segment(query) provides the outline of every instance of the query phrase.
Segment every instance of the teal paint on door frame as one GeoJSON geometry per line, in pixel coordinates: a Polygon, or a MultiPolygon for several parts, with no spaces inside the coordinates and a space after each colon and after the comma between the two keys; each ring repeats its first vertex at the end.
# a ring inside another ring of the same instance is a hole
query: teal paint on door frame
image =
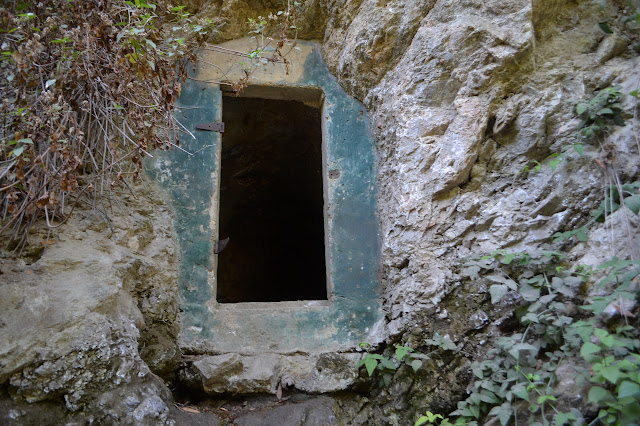
{"type": "MultiPolygon", "coordinates": [[[[303,97],[310,93],[307,89],[321,90],[324,97],[322,105],[324,149],[323,168],[325,192],[325,242],[329,301],[220,304],[215,301],[216,257],[213,253],[213,243],[218,237],[217,223],[221,138],[217,132],[195,130],[197,124],[221,121],[222,93],[218,85],[189,79],[183,85],[175,116],[197,139],[185,132],[181,133],[181,148],[159,153],[146,163],[148,172],[165,192],[175,212],[174,226],[180,247],[181,265],[179,288],[181,300],[181,346],[196,352],[248,352],[275,351],[279,352],[333,350],[351,348],[367,338],[376,323],[382,319],[378,270],[379,245],[376,199],[375,146],[369,130],[366,110],[359,102],[347,95],[327,69],[314,42],[297,42],[302,48],[297,60],[298,67],[289,77],[272,70],[256,78],[255,85],[264,87],[265,93],[282,94],[294,100],[297,88],[303,97]]],[[[192,76],[199,80],[212,80],[211,73],[199,64],[192,76]]],[[[217,61],[208,56],[206,62],[217,61]]]]}

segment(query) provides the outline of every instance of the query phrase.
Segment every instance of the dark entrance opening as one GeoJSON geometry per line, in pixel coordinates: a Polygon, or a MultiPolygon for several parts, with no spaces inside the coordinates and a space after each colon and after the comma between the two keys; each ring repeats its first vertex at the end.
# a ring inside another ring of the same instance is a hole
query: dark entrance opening
{"type": "Polygon", "coordinates": [[[219,238],[230,238],[229,245],[218,255],[217,298],[218,303],[267,302],[327,299],[324,234],[321,111],[300,101],[223,96],[222,111],[226,129],[222,139],[221,184],[219,211],[219,238]]]}

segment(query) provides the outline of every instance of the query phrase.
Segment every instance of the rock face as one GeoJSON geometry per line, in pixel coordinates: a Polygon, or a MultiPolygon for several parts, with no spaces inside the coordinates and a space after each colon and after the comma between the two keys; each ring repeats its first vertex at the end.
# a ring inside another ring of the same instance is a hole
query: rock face
{"type": "MultiPolygon", "coordinates": [[[[576,103],[611,85],[620,85],[626,93],[636,88],[640,75],[637,53],[630,47],[634,36],[619,26],[607,35],[597,25],[604,20],[615,22],[624,14],[622,2],[611,2],[602,11],[595,2],[580,0],[489,1],[415,0],[307,0],[301,9],[300,37],[321,40],[325,62],[345,89],[368,107],[377,144],[382,256],[380,260],[384,289],[385,329],[391,343],[418,344],[437,330],[481,353],[483,342],[500,334],[501,313],[488,306],[487,288],[467,288],[456,268],[466,256],[504,248],[515,251],[535,251],[555,233],[583,226],[602,199],[603,182],[609,184],[614,169],[623,182],[638,181],[640,164],[632,126],[614,128],[608,139],[620,154],[614,160],[602,158],[598,147],[586,143],[582,157],[571,147],[576,141],[576,103]],[[548,157],[553,153],[563,153],[563,161],[552,170],[548,157]],[[537,162],[543,165],[540,172],[532,171],[537,162]]],[[[176,371],[180,355],[175,343],[178,309],[174,284],[179,254],[174,253],[170,215],[148,190],[140,192],[130,216],[111,213],[112,225],[98,222],[89,210],[76,216],[38,259],[3,257],[0,267],[0,359],[1,415],[4,423],[26,424],[43,415],[32,407],[59,407],[46,413],[69,419],[83,414],[98,422],[158,423],[168,421],[169,392],[158,376],[169,380],[176,371]]],[[[336,424],[409,424],[424,407],[454,407],[470,380],[469,360],[460,358],[425,366],[416,378],[402,369],[389,389],[375,389],[373,400],[350,394],[335,397],[340,409],[328,403],[308,408],[322,413],[341,412],[336,424]]],[[[189,383],[214,395],[236,379],[236,392],[275,392],[283,361],[269,355],[246,357],[224,354],[200,358],[190,365],[189,383]]],[[[211,41],[222,41],[245,36],[245,18],[277,9],[280,1],[191,1],[196,11],[225,23],[211,41]]],[[[604,259],[603,252],[639,251],[636,223],[619,213],[613,220],[631,224],[619,239],[598,225],[592,229],[589,242],[573,247],[572,256],[592,265],[604,259]]],[[[626,121],[634,122],[635,102],[625,99],[626,121]]],[[[288,414],[302,425],[307,407],[288,414]]],[[[344,390],[358,384],[355,376],[344,375],[344,390]]],[[[565,371],[561,387],[572,389],[570,373],[565,371]]],[[[308,380],[315,383],[340,379],[334,375],[308,380]]],[[[303,357],[286,362],[316,362],[303,357]]],[[[249,416],[241,424],[256,424],[249,416]]],[[[46,230],[33,238],[46,239],[46,230]]],[[[310,385],[305,389],[324,392],[310,385]]]]}
{"type": "Polygon", "coordinates": [[[267,353],[253,356],[244,356],[234,353],[213,356],[202,356],[192,363],[192,372],[183,372],[182,374],[190,375],[191,385],[196,389],[211,395],[229,394],[236,395],[259,393],[276,394],[278,387],[285,390],[288,388],[313,394],[348,390],[356,382],[359,372],[353,367],[360,358],[359,354],[326,353],[317,355],[295,355],[267,353]]]}
{"type": "MultiPolygon", "coordinates": [[[[587,213],[595,207],[601,195],[595,193],[603,174],[592,162],[597,150],[587,146],[583,158],[566,148],[575,143],[575,103],[614,82],[628,88],[637,77],[632,69],[637,58],[620,58],[620,45],[597,28],[598,6],[586,1],[577,4],[553,1],[475,2],[422,2],[421,8],[404,1],[383,2],[365,1],[356,11],[342,7],[343,18],[328,22],[323,55],[342,83],[363,100],[370,109],[379,146],[380,214],[383,231],[383,263],[391,334],[401,333],[415,313],[436,309],[443,294],[454,280],[451,266],[467,255],[487,253],[499,248],[534,248],[553,234],[584,223],[587,213]],[[553,172],[520,174],[524,167],[566,149],[566,160],[553,172]],[[393,60],[378,64],[374,52],[393,51],[393,60]],[[413,21],[420,22],[414,30],[408,29],[413,21]],[[365,69],[376,69],[376,75],[365,73],[365,69]]],[[[638,176],[637,160],[620,159],[623,179],[638,176]]],[[[634,152],[633,138],[620,138],[620,152],[634,152]]]]}
{"type": "MultiPolygon", "coordinates": [[[[99,210],[78,212],[52,245],[41,251],[39,259],[3,257],[0,266],[3,273],[0,290],[3,312],[0,324],[0,382],[15,402],[42,403],[61,401],[70,413],[85,413],[92,421],[105,422],[127,421],[133,424],[154,424],[167,419],[170,394],[164,383],[151,371],[168,378],[176,369],[180,356],[175,342],[177,309],[175,282],[176,258],[170,228],[166,226],[171,220],[169,212],[153,200],[150,191],[140,189],[138,205],[129,216],[111,215],[109,224],[98,217],[99,210]]],[[[26,410],[23,418],[19,409],[10,418],[15,424],[38,423],[45,420],[31,417],[31,410],[26,410]]],[[[36,242],[48,236],[45,229],[32,238],[36,242]]],[[[48,413],[45,423],[58,422],[48,413]]]]}

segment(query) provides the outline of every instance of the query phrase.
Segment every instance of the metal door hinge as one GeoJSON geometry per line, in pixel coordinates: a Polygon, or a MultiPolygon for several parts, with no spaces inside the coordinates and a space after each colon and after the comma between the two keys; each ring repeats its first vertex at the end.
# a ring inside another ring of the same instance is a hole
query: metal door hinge
{"type": "Polygon", "coordinates": [[[195,129],[211,131],[222,133],[224,132],[225,128],[224,122],[219,122],[217,123],[213,123],[197,124],[195,129]]]}

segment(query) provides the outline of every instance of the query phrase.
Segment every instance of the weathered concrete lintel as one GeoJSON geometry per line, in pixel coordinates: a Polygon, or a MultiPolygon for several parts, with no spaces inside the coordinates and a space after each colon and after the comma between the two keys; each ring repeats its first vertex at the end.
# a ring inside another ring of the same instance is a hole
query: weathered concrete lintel
{"type": "Polygon", "coordinates": [[[241,93],[235,93],[230,86],[222,85],[220,87],[224,95],[241,97],[242,98],[256,98],[282,100],[293,100],[300,101],[308,105],[318,108],[322,108],[325,98],[322,89],[315,87],[299,87],[279,86],[251,85],[244,88],[241,93]]]}
{"type": "Polygon", "coordinates": [[[266,302],[229,303],[217,303],[214,308],[215,309],[221,311],[228,311],[232,312],[237,310],[260,311],[287,310],[292,311],[296,310],[325,309],[330,306],[330,302],[323,300],[307,300],[303,301],[266,302]]]}

